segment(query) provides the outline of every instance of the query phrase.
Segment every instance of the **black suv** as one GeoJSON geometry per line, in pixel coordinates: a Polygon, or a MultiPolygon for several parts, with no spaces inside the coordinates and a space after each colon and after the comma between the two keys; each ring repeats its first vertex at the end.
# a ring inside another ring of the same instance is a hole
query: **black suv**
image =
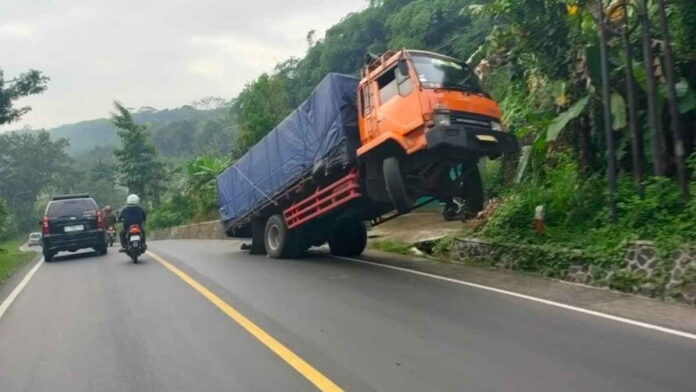
{"type": "Polygon", "coordinates": [[[107,242],[102,214],[97,204],[87,193],[77,195],[70,195],[54,196],[47,206],[44,216],[40,222],[43,236],[42,241],[44,259],[51,262],[55,254],[61,251],[75,252],[79,249],[92,248],[101,255],[105,255],[107,251],[107,242]]]}

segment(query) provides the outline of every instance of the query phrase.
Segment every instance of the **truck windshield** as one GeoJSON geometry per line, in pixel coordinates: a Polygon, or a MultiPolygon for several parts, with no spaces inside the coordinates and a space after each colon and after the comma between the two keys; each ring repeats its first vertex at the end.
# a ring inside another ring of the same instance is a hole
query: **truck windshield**
{"type": "Polygon", "coordinates": [[[450,60],[433,57],[413,55],[412,60],[421,84],[425,88],[460,89],[476,93],[481,93],[483,92],[477,78],[466,64],[450,60]]]}

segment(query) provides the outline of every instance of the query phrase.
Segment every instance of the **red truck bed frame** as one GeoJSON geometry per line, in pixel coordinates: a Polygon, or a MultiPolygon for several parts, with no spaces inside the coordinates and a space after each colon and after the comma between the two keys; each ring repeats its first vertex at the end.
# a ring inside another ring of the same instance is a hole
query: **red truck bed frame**
{"type": "Polygon", "coordinates": [[[283,215],[285,219],[287,227],[291,229],[295,228],[319,216],[329,212],[349,202],[362,196],[360,192],[359,179],[359,172],[354,167],[346,176],[327,186],[322,188],[318,188],[312,195],[296,203],[283,211],[283,215]]]}

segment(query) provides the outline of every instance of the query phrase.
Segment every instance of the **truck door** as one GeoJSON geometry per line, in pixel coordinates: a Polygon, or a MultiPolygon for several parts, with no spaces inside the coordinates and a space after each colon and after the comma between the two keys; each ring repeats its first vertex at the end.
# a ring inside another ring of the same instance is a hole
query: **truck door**
{"type": "Polygon", "coordinates": [[[379,131],[402,137],[405,144],[412,148],[417,147],[424,141],[422,137],[422,128],[424,124],[420,103],[419,94],[414,93],[415,89],[415,84],[409,72],[409,68],[406,62],[402,60],[377,77],[377,85],[379,89],[377,116],[379,131]],[[411,134],[420,128],[421,132],[417,134],[411,134]]]}
{"type": "Polygon", "coordinates": [[[372,82],[368,82],[360,88],[361,114],[361,121],[360,133],[362,145],[376,136],[377,126],[376,114],[374,108],[374,96],[372,90],[372,82]]]}

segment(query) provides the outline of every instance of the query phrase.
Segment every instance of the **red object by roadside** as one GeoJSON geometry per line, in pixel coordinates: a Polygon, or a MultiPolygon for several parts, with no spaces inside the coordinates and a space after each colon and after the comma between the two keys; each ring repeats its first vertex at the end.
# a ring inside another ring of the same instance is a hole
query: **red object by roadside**
{"type": "Polygon", "coordinates": [[[49,234],[49,220],[48,216],[44,216],[42,219],[41,230],[42,230],[42,234],[46,235],[49,234]]]}
{"type": "Polygon", "coordinates": [[[100,210],[98,209],[96,210],[97,228],[100,229],[104,229],[104,221],[103,216],[100,210]]]}

